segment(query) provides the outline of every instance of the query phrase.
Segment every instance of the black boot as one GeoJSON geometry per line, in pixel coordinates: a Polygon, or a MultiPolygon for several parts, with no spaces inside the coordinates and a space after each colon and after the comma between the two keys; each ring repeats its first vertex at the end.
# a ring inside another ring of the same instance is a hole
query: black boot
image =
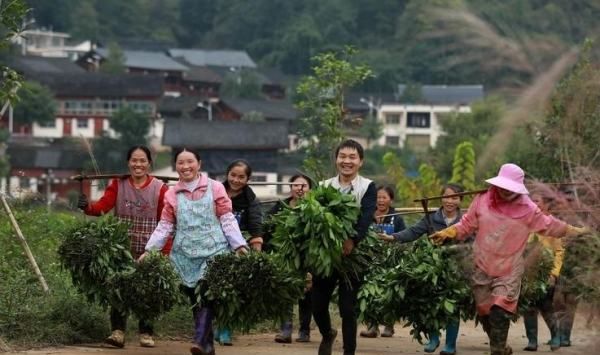
{"type": "Polygon", "coordinates": [[[493,306],[491,310],[489,318],[490,328],[489,336],[490,342],[491,355],[504,355],[512,353],[512,349],[506,345],[510,324],[511,314],[500,307],[493,306]]]}
{"type": "Polygon", "coordinates": [[[331,329],[328,334],[323,335],[318,351],[318,355],[331,355],[332,353],[332,348],[335,341],[335,339],[337,335],[337,330],[333,329],[331,329]]]}
{"type": "Polygon", "coordinates": [[[537,334],[538,336],[538,327],[537,312],[533,312],[529,311],[524,316],[524,323],[526,334],[528,341],[528,345],[522,350],[529,351],[537,351],[538,343],[537,334]]]}

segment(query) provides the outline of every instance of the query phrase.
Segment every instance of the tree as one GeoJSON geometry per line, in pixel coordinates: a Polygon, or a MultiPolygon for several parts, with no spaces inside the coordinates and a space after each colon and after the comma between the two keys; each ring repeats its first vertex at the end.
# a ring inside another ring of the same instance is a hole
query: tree
{"type": "Polygon", "coordinates": [[[30,81],[26,81],[19,91],[19,99],[14,106],[14,115],[15,123],[24,124],[31,124],[35,122],[39,124],[43,124],[53,122],[56,118],[56,105],[54,100],[54,96],[48,88],[36,82],[30,81]]]}
{"type": "Polygon", "coordinates": [[[113,74],[118,74],[125,73],[125,65],[126,59],[124,54],[122,50],[119,45],[115,42],[111,42],[108,46],[108,55],[104,62],[99,69],[103,72],[113,74]]]}
{"type": "Polygon", "coordinates": [[[475,154],[472,142],[465,141],[461,143],[456,147],[454,157],[452,169],[452,178],[449,182],[461,184],[465,189],[470,190],[475,189],[475,154]]]}
{"type": "Polygon", "coordinates": [[[344,107],[344,96],[347,90],[363,81],[371,75],[370,69],[363,65],[356,65],[351,63],[352,58],[357,51],[349,47],[339,53],[330,52],[318,55],[312,59],[316,63],[313,69],[313,75],[307,76],[303,78],[297,88],[299,99],[297,106],[301,113],[300,143],[306,151],[306,158],[303,165],[305,170],[319,180],[331,175],[332,171],[332,150],[343,140],[342,122],[346,115],[344,107]]]}
{"type": "Polygon", "coordinates": [[[258,77],[253,71],[245,69],[238,69],[233,72],[231,72],[226,75],[220,90],[221,95],[225,97],[236,98],[257,98],[261,97],[261,85],[258,77]]]}
{"type": "Polygon", "coordinates": [[[361,124],[360,131],[367,140],[367,148],[371,148],[371,142],[376,141],[382,136],[383,132],[383,126],[382,122],[378,121],[371,112],[366,119],[362,119],[361,124]]]}
{"type": "MultiPolygon", "coordinates": [[[[431,153],[431,162],[436,168],[440,175],[450,180],[452,174],[452,166],[456,146],[465,141],[471,142],[476,156],[480,156],[487,143],[496,130],[499,121],[505,110],[505,105],[503,100],[496,96],[488,96],[483,100],[472,104],[470,113],[453,113],[441,118],[440,121],[444,135],[440,136],[437,141],[435,147],[431,153]]],[[[487,175],[488,171],[478,171],[475,175],[483,176],[487,175]]]]}
{"type": "Polygon", "coordinates": [[[111,118],[110,125],[118,135],[118,139],[128,145],[147,145],[147,137],[150,127],[150,118],[143,114],[139,113],[128,107],[125,107],[116,112],[111,118]]]}
{"type": "Polygon", "coordinates": [[[410,83],[406,85],[406,86],[400,97],[399,101],[403,103],[411,103],[413,104],[418,103],[422,103],[423,99],[422,86],[417,83],[410,83]]]}

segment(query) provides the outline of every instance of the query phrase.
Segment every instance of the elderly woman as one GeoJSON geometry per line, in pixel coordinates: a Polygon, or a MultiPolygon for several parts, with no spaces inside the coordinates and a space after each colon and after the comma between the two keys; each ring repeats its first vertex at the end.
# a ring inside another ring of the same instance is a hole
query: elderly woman
{"type": "Polygon", "coordinates": [[[496,177],[486,180],[492,186],[484,193],[475,197],[468,210],[458,223],[435,233],[430,238],[439,245],[448,239],[462,240],[472,233],[476,233],[473,250],[475,262],[475,270],[472,277],[473,291],[479,317],[490,341],[491,355],[499,355],[512,354],[512,349],[506,344],[511,318],[516,311],[524,268],[523,254],[530,233],[537,233],[550,237],[574,236],[587,232],[586,228],[575,227],[542,212],[529,197],[524,182],[524,171],[516,164],[504,164],[496,177]]]}

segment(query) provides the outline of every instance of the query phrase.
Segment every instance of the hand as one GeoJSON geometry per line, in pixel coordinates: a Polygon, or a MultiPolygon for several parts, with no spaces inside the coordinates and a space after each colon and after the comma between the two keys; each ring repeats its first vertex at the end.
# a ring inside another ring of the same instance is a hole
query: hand
{"type": "Polygon", "coordinates": [[[452,226],[449,227],[434,233],[431,235],[429,237],[433,244],[438,245],[439,245],[443,244],[446,239],[453,239],[457,237],[457,232],[456,227],[452,226]]]}
{"type": "Polygon", "coordinates": [[[567,225],[566,234],[565,232],[565,237],[572,237],[590,233],[591,232],[590,228],[586,227],[578,227],[570,225],[567,225]]]}
{"type": "Polygon", "coordinates": [[[246,246],[241,246],[235,250],[236,255],[239,256],[248,254],[248,250],[246,246]]]}
{"type": "Polygon", "coordinates": [[[148,253],[147,251],[145,252],[141,255],[140,256],[136,261],[137,263],[141,263],[144,259],[145,258],[147,257],[148,253]]]}
{"type": "Polygon", "coordinates": [[[377,235],[380,240],[387,242],[393,242],[395,240],[393,236],[383,233],[378,233],[377,235]]]}
{"type": "Polygon", "coordinates": [[[312,275],[309,273],[306,274],[305,282],[305,286],[304,291],[305,293],[311,290],[313,285],[312,279],[312,275]]]}
{"type": "Polygon", "coordinates": [[[89,203],[86,195],[84,194],[80,194],[77,203],[77,207],[82,210],[85,210],[87,207],[89,203]]]}
{"type": "Polygon", "coordinates": [[[354,247],[354,241],[351,239],[348,239],[344,240],[342,248],[343,248],[343,255],[346,256],[350,255],[354,247]]]}

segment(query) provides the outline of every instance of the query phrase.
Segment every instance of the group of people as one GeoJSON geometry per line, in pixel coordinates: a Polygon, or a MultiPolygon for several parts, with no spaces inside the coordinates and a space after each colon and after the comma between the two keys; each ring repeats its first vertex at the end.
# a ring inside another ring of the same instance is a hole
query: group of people
{"type": "MultiPolygon", "coordinates": [[[[168,255],[181,279],[183,291],[190,299],[195,327],[193,343],[189,352],[195,355],[215,354],[215,338],[222,344],[231,346],[231,332],[226,329],[213,329],[213,311],[210,304],[197,305],[195,289],[203,286],[203,277],[208,260],[219,254],[229,252],[244,254],[251,248],[256,250],[269,249],[268,232],[263,229],[263,219],[259,203],[249,184],[252,172],[250,164],[243,160],[235,160],[226,168],[226,179],[222,184],[201,171],[201,158],[196,151],[182,148],[174,153],[174,164],[180,180],[171,188],[150,175],[152,156],[148,147],[136,146],[127,151],[128,177],[111,181],[104,194],[96,203],[90,203],[85,195],[80,196],[78,206],[88,215],[100,215],[114,209],[115,216],[129,223],[132,255],[140,262],[151,250],[159,250],[168,255]]],[[[343,255],[348,256],[367,234],[372,223],[380,233],[380,239],[391,242],[409,242],[428,234],[434,243],[455,242],[473,239],[475,266],[473,288],[479,319],[489,337],[492,355],[511,354],[511,349],[506,344],[510,319],[516,310],[523,271],[523,255],[530,232],[549,237],[573,236],[586,232],[585,228],[571,226],[541,211],[530,198],[523,182],[524,172],[515,164],[504,164],[496,177],[485,181],[492,186],[484,193],[477,195],[466,213],[462,214],[460,208],[462,187],[448,183],[443,190],[442,208],[408,228],[392,208],[394,189],[376,184],[359,173],[364,161],[363,147],[357,141],[345,140],[334,150],[337,175],[320,183],[354,196],[360,207],[360,213],[355,225],[355,235],[343,243],[343,255]]],[[[355,354],[357,329],[357,296],[361,281],[358,277],[340,283],[341,275],[335,273],[327,278],[308,274],[305,296],[299,301],[300,328],[297,342],[310,342],[310,323],[312,314],[322,337],[318,350],[319,355],[330,355],[338,332],[331,324],[329,306],[334,289],[338,287],[338,304],[342,321],[343,353],[347,355],[355,354]]],[[[290,179],[290,197],[274,206],[268,214],[274,214],[286,205],[294,206],[313,186],[313,180],[299,173],[290,179]]],[[[111,334],[105,342],[118,347],[124,347],[127,315],[111,309],[111,334]]],[[[446,342],[441,354],[455,354],[459,323],[459,313],[446,330],[446,342]]],[[[140,346],[154,347],[152,322],[140,319],[139,324],[140,346]]],[[[292,341],[292,313],[290,308],[290,318],[283,323],[275,341],[286,344],[292,341]]],[[[440,344],[438,333],[428,334],[429,341],[424,350],[433,353],[440,344]]],[[[379,333],[378,324],[371,324],[361,336],[374,337],[379,333]]],[[[393,336],[393,324],[385,324],[384,336],[393,336]]]]}

